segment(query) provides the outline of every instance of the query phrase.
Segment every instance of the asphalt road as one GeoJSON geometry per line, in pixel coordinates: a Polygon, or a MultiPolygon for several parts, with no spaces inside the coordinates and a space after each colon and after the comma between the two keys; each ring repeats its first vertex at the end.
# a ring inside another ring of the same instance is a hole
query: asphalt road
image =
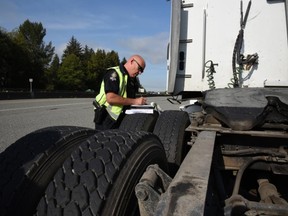
{"type": "MultiPolygon", "coordinates": [[[[94,117],[94,113],[92,104],[93,98],[76,98],[70,99],[38,99],[16,100],[0,100],[0,152],[4,151],[9,145],[15,142],[15,141],[29,133],[39,129],[51,126],[59,126],[64,125],[79,126],[91,128],[94,128],[93,117],[94,117]]],[[[155,102],[164,110],[179,109],[180,104],[176,103],[172,104],[168,102],[167,97],[148,97],[148,103],[155,102]]]]}

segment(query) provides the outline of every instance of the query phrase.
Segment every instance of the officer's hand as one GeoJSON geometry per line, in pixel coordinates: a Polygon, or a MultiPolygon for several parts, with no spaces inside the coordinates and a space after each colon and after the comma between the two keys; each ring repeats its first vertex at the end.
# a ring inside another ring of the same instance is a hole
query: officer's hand
{"type": "Polygon", "coordinates": [[[137,98],[135,99],[136,105],[143,105],[147,104],[147,99],[143,97],[139,97],[141,98],[137,98]]]}

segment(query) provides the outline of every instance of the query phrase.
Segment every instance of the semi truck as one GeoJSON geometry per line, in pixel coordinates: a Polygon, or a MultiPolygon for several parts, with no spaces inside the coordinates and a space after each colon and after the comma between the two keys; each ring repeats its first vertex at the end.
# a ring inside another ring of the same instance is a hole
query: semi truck
{"type": "Polygon", "coordinates": [[[179,103],[179,110],[163,110],[155,103],[150,103],[153,108],[152,113],[137,113],[126,115],[117,130],[96,131],[89,128],[70,126],[60,126],[44,128],[28,134],[11,145],[0,156],[0,215],[139,215],[144,216],[161,215],[256,215],[288,215],[288,125],[288,0],[171,0],[171,14],[170,38],[167,50],[167,91],[170,95],[168,99],[171,103],[179,103]],[[181,101],[190,101],[189,105],[181,105],[181,101]]]}

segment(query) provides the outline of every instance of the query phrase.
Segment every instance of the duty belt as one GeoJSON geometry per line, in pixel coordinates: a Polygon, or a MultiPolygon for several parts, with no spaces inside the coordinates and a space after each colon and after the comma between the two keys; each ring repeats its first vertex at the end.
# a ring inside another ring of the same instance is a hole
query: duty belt
{"type": "Polygon", "coordinates": [[[94,106],[97,110],[97,108],[101,108],[101,106],[98,102],[94,100],[93,103],[94,106]]]}

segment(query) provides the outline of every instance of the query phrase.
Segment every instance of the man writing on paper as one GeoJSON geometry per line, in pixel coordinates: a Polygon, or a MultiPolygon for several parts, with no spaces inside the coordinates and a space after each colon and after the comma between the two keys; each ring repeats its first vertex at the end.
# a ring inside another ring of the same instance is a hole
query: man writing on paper
{"type": "Polygon", "coordinates": [[[146,65],[144,59],[139,55],[132,55],[127,61],[124,65],[108,68],[106,73],[101,84],[100,91],[96,97],[93,103],[95,108],[95,118],[94,116],[95,128],[97,130],[104,130],[108,129],[117,128],[121,120],[124,106],[135,105],[143,105],[147,102],[146,98],[142,97],[136,98],[136,93],[138,86],[135,86],[137,76],[143,73],[146,65]]]}

